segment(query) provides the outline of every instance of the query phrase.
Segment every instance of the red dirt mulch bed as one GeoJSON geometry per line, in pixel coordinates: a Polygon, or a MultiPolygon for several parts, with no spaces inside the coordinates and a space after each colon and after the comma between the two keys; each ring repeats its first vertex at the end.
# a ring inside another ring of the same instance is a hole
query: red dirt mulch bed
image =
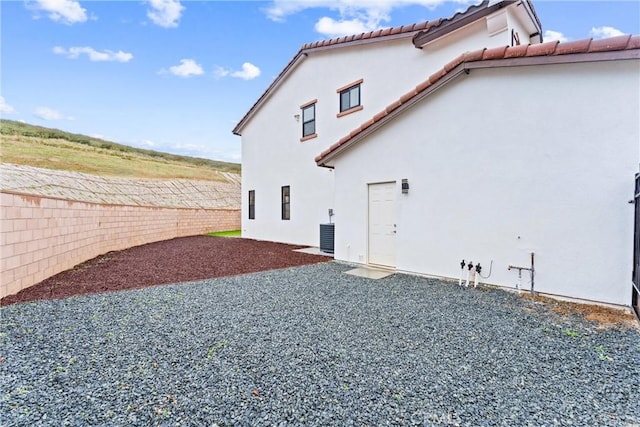
{"type": "Polygon", "coordinates": [[[55,275],[16,294],[5,297],[0,302],[1,306],[37,300],[65,298],[71,296],[141,288],[164,284],[193,281],[331,261],[330,257],[296,252],[292,251],[302,247],[277,243],[245,239],[205,236],[192,236],[147,244],[120,251],[110,252],[80,264],[73,268],[55,275]]]}

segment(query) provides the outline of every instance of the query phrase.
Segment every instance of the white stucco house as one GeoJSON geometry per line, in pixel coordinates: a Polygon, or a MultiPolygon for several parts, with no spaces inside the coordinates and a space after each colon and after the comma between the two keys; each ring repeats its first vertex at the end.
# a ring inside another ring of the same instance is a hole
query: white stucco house
{"type": "Polygon", "coordinates": [[[246,237],[317,246],[319,224],[328,221],[327,208],[335,210],[335,259],[435,277],[460,278],[462,259],[482,264],[483,283],[512,287],[518,283],[518,271],[523,271],[522,287],[529,289],[532,260],[535,256],[535,290],[545,294],[626,306],[632,305],[633,217],[634,180],[640,156],[640,36],[623,36],[610,39],[540,43],[541,25],[530,2],[484,2],[448,19],[370,34],[305,45],[233,131],[242,136],[243,162],[243,233],[246,237]]]}
{"type": "Polygon", "coordinates": [[[613,39],[482,49],[458,57],[361,126],[315,158],[319,165],[333,168],[335,179],[336,240],[335,259],[380,265],[404,271],[454,278],[460,276],[460,259],[480,262],[486,269],[493,259],[492,276],[483,281],[499,285],[515,285],[519,275],[509,265],[530,267],[531,252],[535,254],[535,289],[541,293],[630,306],[633,244],[633,206],[627,202],[634,198],[634,176],[638,169],[640,134],[640,37],[622,36],[613,39]],[[400,186],[405,178],[409,188],[404,194],[400,186]]]}
{"type": "Polygon", "coordinates": [[[447,19],[380,30],[368,33],[305,44],[301,48],[232,131],[242,137],[242,162],[243,168],[242,235],[249,238],[313,246],[319,245],[319,224],[328,222],[328,209],[334,207],[334,175],[331,169],[316,167],[314,157],[372,116],[460,53],[481,48],[540,41],[541,26],[529,1],[510,2],[487,0],[447,19]]]}

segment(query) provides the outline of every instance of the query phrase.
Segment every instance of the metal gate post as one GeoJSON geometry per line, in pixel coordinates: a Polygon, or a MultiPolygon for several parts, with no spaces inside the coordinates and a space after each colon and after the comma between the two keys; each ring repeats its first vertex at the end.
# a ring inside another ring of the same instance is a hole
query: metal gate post
{"type": "Polygon", "coordinates": [[[640,321],[640,241],[640,173],[637,173],[635,177],[635,190],[633,202],[635,204],[634,209],[635,213],[634,220],[634,247],[633,258],[632,289],[632,308],[640,321]]]}

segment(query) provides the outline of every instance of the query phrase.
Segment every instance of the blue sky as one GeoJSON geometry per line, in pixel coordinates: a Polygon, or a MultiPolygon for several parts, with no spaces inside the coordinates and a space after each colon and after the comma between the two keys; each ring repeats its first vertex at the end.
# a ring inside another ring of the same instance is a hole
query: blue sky
{"type": "MultiPolygon", "coordinates": [[[[137,1],[28,0],[0,2],[1,42],[0,114],[4,118],[95,136],[133,146],[227,161],[240,161],[240,139],[230,131],[297,51],[303,43],[390,26],[402,25],[449,16],[479,1],[407,0],[353,0],[191,1],[165,0],[137,1]]],[[[533,1],[548,39],[574,40],[589,37],[599,38],[624,33],[640,34],[640,1],[533,1]]]]}

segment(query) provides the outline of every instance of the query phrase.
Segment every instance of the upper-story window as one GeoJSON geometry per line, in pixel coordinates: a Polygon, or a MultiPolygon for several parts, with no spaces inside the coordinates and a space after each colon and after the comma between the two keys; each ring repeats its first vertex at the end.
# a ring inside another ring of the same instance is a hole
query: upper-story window
{"type": "Polygon", "coordinates": [[[316,118],[315,109],[317,100],[313,100],[301,106],[302,124],[302,141],[312,138],[316,136],[316,118]]]}
{"type": "Polygon", "coordinates": [[[339,117],[362,109],[361,100],[361,84],[363,83],[363,79],[351,83],[338,89],[339,97],[339,109],[340,113],[336,116],[339,117]]]}
{"type": "Polygon", "coordinates": [[[360,85],[356,85],[340,93],[340,111],[343,112],[352,108],[360,106],[360,85]]]}

